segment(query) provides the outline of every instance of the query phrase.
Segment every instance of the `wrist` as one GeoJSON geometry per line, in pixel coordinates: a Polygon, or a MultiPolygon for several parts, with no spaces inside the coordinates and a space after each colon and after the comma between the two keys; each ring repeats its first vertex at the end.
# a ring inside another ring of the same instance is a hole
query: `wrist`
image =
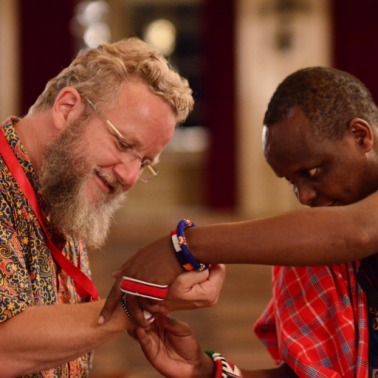
{"type": "Polygon", "coordinates": [[[202,249],[197,247],[198,239],[197,234],[198,236],[198,232],[196,230],[197,227],[190,227],[192,228],[187,228],[185,231],[186,240],[188,245],[190,246],[190,250],[194,258],[198,261],[202,261],[201,256],[197,256],[200,254],[198,252],[202,249]]]}
{"type": "Polygon", "coordinates": [[[214,378],[215,376],[215,366],[214,362],[210,356],[205,353],[202,353],[202,357],[201,364],[198,369],[198,370],[194,376],[196,378],[214,378]]]}
{"type": "Polygon", "coordinates": [[[183,219],[178,223],[177,228],[172,231],[171,236],[172,245],[174,249],[176,257],[178,261],[184,270],[189,271],[194,270],[201,271],[205,270],[209,268],[209,264],[204,264],[196,260],[193,256],[186,241],[185,230],[189,228],[195,227],[194,223],[187,219],[183,219]]]}
{"type": "Polygon", "coordinates": [[[117,331],[118,332],[130,331],[134,329],[136,327],[135,326],[130,319],[126,316],[125,311],[121,303],[119,303],[116,308],[112,317],[117,322],[117,327],[119,327],[117,331]]]}
{"type": "Polygon", "coordinates": [[[242,378],[242,376],[241,372],[236,365],[233,364],[229,362],[220,354],[216,352],[208,350],[207,350],[203,352],[212,358],[212,360],[214,364],[214,368],[215,372],[212,378],[242,378]]]}

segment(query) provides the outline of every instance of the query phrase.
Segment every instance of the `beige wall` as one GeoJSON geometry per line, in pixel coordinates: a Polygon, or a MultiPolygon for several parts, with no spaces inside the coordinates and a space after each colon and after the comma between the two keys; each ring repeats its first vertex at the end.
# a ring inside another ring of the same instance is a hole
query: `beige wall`
{"type": "Polygon", "coordinates": [[[310,0],[310,11],[303,13],[299,13],[294,17],[293,26],[294,36],[292,49],[285,51],[280,51],[274,47],[274,38],[277,27],[277,16],[273,14],[262,14],[262,7],[268,3],[274,3],[266,0],[239,0],[237,12],[237,79],[238,147],[239,207],[242,212],[255,217],[263,216],[291,210],[299,207],[290,187],[286,181],[277,179],[270,170],[263,157],[261,145],[262,120],[269,100],[278,84],[289,74],[300,68],[317,65],[329,66],[330,62],[330,39],[329,4],[328,0],[310,0]]]}
{"type": "Polygon", "coordinates": [[[10,115],[19,115],[18,103],[19,89],[18,90],[19,74],[18,27],[17,11],[18,0],[0,0],[0,122],[10,115]]]}

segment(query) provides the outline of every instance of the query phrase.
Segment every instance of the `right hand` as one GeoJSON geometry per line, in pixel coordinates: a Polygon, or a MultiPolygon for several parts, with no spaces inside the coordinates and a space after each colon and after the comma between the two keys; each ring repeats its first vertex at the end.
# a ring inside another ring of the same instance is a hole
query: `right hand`
{"type": "Polygon", "coordinates": [[[186,324],[162,315],[154,323],[150,331],[147,331],[142,328],[135,328],[135,334],[141,345],[143,351],[147,359],[156,370],[165,377],[170,378],[214,378],[215,366],[211,358],[204,353],[195,335],[190,327],[186,324]]]}

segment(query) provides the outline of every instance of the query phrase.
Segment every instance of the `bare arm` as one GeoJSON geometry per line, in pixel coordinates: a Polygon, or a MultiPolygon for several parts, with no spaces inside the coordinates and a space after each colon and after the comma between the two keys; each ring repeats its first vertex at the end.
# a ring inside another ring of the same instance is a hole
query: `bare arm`
{"type": "Polygon", "coordinates": [[[24,312],[0,324],[0,378],[8,378],[37,372],[47,369],[60,366],[62,364],[75,359],[94,349],[124,330],[133,328],[120,305],[116,310],[111,320],[105,326],[99,326],[97,322],[99,313],[104,301],[90,303],[70,305],[59,305],[32,307],[27,308],[24,312]]]}
{"type": "Polygon", "coordinates": [[[354,261],[378,252],[378,192],[355,204],[342,207],[333,207],[309,208],[272,217],[250,221],[191,228],[185,231],[187,242],[194,257],[205,263],[240,263],[273,265],[300,266],[329,265],[354,261]]]}
{"type": "MultiPolygon", "coordinates": [[[[378,252],[378,192],[357,203],[341,207],[331,207],[309,208],[277,216],[250,221],[189,228],[185,230],[186,239],[191,252],[197,261],[204,263],[235,263],[298,266],[328,265],[358,260],[378,252]]],[[[121,274],[109,294],[104,308],[101,313],[106,323],[123,293],[119,289],[121,276],[128,276],[145,281],[160,284],[171,284],[183,271],[177,260],[171,244],[170,236],[168,235],[144,247],[131,257],[124,266],[121,274]]],[[[149,326],[145,321],[135,302],[150,311],[150,304],[143,299],[137,298],[131,306],[130,310],[134,319],[147,330],[149,326]]]]}

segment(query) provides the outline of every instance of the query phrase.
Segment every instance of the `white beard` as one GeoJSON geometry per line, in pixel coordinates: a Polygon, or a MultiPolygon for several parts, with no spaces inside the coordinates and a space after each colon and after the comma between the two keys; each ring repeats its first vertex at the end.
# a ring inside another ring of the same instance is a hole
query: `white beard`
{"type": "Polygon", "coordinates": [[[82,138],[86,125],[84,121],[79,119],[67,127],[58,138],[50,143],[47,148],[40,176],[41,188],[48,205],[47,212],[54,231],[64,235],[79,238],[88,246],[99,247],[103,245],[108,235],[111,222],[114,212],[121,207],[126,195],[122,191],[122,186],[116,179],[100,168],[91,165],[85,153],[86,147],[82,138]],[[96,201],[92,201],[86,194],[86,188],[89,181],[95,179],[95,174],[111,185],[111,191],[107,193],[98,188],[96,201]]]}

